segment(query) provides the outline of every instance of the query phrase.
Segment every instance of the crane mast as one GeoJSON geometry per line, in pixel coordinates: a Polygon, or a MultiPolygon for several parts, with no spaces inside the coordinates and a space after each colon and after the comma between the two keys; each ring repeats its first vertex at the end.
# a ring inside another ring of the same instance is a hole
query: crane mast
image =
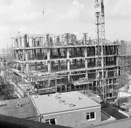
{"type": "Polygon", "coordinates": [[[95,0],[95,10],[96,24],[95,22],[96,26],[96,39],[97,37],[96,42],[97,46],[96,47],[96,56],[98,57],[96,62],[96,66],[98,67],[96,79],[97,88],[101,93],[103,100],[106,98],[105,86],[104,73],[105,75],[104,70],[104,59],[103,54],[104,56],[104,51],[105,35],[105,21],[104,8],[104,4],[103,0],[95,0]]]}

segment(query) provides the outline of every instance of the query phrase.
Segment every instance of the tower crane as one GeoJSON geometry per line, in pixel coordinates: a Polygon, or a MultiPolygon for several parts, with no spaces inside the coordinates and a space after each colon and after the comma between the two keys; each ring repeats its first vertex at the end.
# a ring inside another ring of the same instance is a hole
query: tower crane
{"type": "Polygon", "coordinates": [[[103,0],[95,0],[95,7],[94,5],[95,10],[96,24],[95,22],[96,28],[96,34],[97,38],[96,43],[97,44],[96,49],[96,56],[98,57],[96,63],[96,67],[98,67],[96,78],[96,85],[97,87],[95,88],[99,89],[100,93],[101,92],[103,100],[107,99],[106,98],[106,87],[104,75],[105,74],[104,71],[104,59],[103,54],[104,56],[104,51],[105,35],[105,19],[104,8],[104,4],[103,0]]]}

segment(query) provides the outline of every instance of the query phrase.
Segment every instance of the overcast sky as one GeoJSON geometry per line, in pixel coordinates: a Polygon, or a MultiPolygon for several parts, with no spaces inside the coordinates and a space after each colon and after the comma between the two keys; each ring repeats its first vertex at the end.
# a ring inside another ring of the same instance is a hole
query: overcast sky
{"type": "MultiPolygon", "coordinates": [[[[86,32],[88,33],[90,37],[94,38],[95,36],[95,26],[94,5],[94,1],[96,0],[0,0],[0,48],[6,47],[7,43],[11,45],[11,37],[17,36],[18,32],[25,33],[35,34],[52,33],[63,33],[67,32],[74,33],[79,35],[86,32]],[[44,14],[42,13],[43,9],[44,7],[44,14]]],[[[127,40],[131,40],[131,0],[105,0],[105,11],[106,33],[106,37],[107,39],[112,41],[117,39],[122,40],[120,39],[127,40]]]]}

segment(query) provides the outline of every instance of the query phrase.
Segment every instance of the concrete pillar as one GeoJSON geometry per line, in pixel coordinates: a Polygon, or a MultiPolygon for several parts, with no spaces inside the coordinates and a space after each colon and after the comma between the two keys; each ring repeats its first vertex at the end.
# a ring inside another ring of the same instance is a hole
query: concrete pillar
{"type": "Polygon", "coordinates": [[[85,58],[87,57],[87,48],[86,46],[84,50],[85,58]]]}
{"type": "MultiPolygon", "coordinates": [[[[34,56],[35,60],[37,60],[37,49],[34,49],[34,54],[35,58],[34,56]]],[[[37,70],[37,62],[35,62],[35,70],[37,70]]]]}
{"type": "Polygon", "coordinates": [[[88,73],[87,68],[88,70],[88,65],[87,52],[87,48],[86,46],[84,50],[85,56],[85,68],[86,72],[85,77],[88,78],[88,73]]]}
{"type": "Polygon", "coordinates": [[[70,78],[70,71],[68,74],[68,81],[72,80],[70,78]]]}
{"type": "Polygon", "coordinates": [[[37,62],[35,62],[35,70],[37,70],[37,62]]]}
{"type": "Polygon", "coordinates": [[[56,49],[58,50],[58,56],[60,59],[60,53],[61,55],[60,48],[56,49]]]}
{"type": "MultiPolygon", "coordinates": [[[[25,50],[25,58],[26,62],[28,62],[28,50],[25,50]]],[[[29,72],[29,64],[30,63],[26,63],[26,72],[29,72]]]]}
{"type": "Polygon", "coordinates": [[[40,49],[40,55],[39,53],[40,57],[40,60],[43,58],[42,49],[40,49]]]}
{"type": "Polygon", "coordinates": [[[28,60],[28,51],[26,50],[24,50],[25,54],[25,58],[27,62],[28,60]]]}
{"type": "MultiPolygon", "coordinates": [[[[117,76],[119,76],[119,67],[118,66],[119,66],[119,57],[118,56],[116,56],[117,76]]],[[[117,47],[117,46],[116,46],[117,47]]],[[[116,49],[117,49],[117,48],[116,49]]]]}
{"type": "Polygon", "coordinates": [[[80,55],[82,58],[82,48],[80,48],[80,55]]]}
{"type": "Polygon", "coordinates": [[[87,71],[88,67],[88,59],[86,57],[85,62],[85,68],[87,71]]]}
{"type": "Polygon", "coordinates": [[[50,49],[47,49],[47,58],[48,64],[47,62],[48,67],[47,65],[48,69],[48,72],[51,72],[51,67],[50,54],[50,49]]]}
{"type": "Polygon", "coordinates": [[[69,56],[70,52],[69,54],[69,49],[67,47],[67,70],[70,71],[70,60],[69,56]]]}
{"type": "Polygon", "coordinates": [[[16,60],[18,60],[18,51],[15,51],[16,56],[16,60]]]}
{"type": "Polygon", "coordinates": [[[77,56],[76,49],[77,48],[73,48],[73,53],[75,57],[77,56]]]}
{"type": "Polygon", "coordinates": [[[21,36],[19,36],[18,39],[19,47],[22,47],[21,38],[21,36]]]}
{"type": "Polygon", "coordinates": [[[61,64],[59,59],[58,62],[58,69],[61,69],[61,64]]]}
{"type": "Polygon", "coordinates": [[[45,54],[44,50],[46,49],[42,49],[42,51],[43,61],[45,58],[45,54]]]}
{"type": "Polygon", "coordinates": [[[27,47],[27,41],[28,43],[27,37],[28,39],[27,35],[24,35],[24,47],[27,47]]]}
{"type": "Polygon", "coordinates": [[[69,73],[68,76],[68,81],[70,81],[70,61],[69,57],[70,53],[69,52],[69,48],[67,48],[67,69],[69,73]]]}
{"type": "Polygon", "coordinates": [[[37,59],[36,54],[36,49],[34,49],[34,59],[36,60],[37,59]]]}
{"type": "Polygon", "coordinates": [[[84,38],[83,42],[84,40],[84,45],[88,44],[87,43],[87,33],[83,33],[83,40],[84,38]]]}
{"type": "MultiPolygon", "coordinates": [[[[58,60],[58,69],[62,68],[61,67],[60,60],[58,60]]],[[[60,48],[58,48],[58,55],[59,59],[60,57],[61,52],[60,54],[60,48]]]]}
{"type": "Polygon", "coordinates": [[[50,87],[51,80],[49,78],[48,81],[48,87],[50,87]]]}
{"type": "Polygon", "coordinates": [[[88,78],[88,71],[86,69],[86,72],[85,77],[88,78]]]}

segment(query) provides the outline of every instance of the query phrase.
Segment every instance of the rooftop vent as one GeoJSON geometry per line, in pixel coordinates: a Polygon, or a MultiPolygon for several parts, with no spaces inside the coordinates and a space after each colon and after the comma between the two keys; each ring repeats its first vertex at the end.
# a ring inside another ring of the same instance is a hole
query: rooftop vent
{"type": "Polygon", "coordinates": [[[80,97],[79,96],[79,100],[82,100],[84,98],[80,97]]]}
{"type": "Polygon", "coordinates": [[[64,100],[59,100],[59,103],[64,103],[66,101],[64,100]]]}
{"type": "Polygon", "coordinates": [[[55,97],[56,99],[60,99],[61,97],[57,95],[55,97]]]}
{"type": "Polygon", "coordinates": [[[73,104],[69,104],[69,107],[75,107],[77,105],[73,104]]]}

